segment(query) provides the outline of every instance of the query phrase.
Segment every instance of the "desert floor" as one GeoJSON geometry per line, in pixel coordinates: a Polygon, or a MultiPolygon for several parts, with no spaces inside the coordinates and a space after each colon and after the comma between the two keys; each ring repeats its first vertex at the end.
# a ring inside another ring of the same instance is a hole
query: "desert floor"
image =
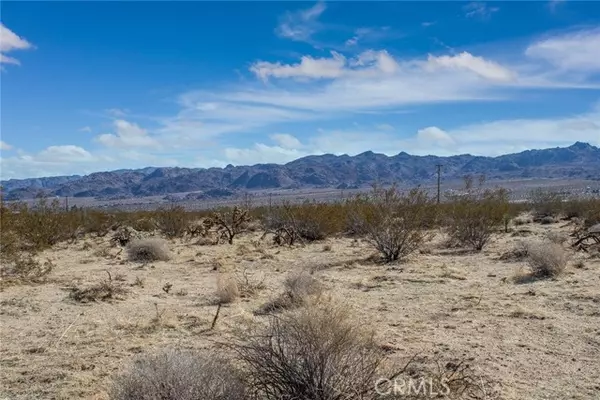
{"type": "Polygon", "coordinates": [[[365,242],[342,237],[292,248],[274,246],[267,240],[260,241],[260,233],[243,234],[231,245],[201,246],[185,240],[169,241],[172,261],[143,264],[126,261],[126,252],[109,245],[109,238],[91,238],[72,244],[62,244],[40,255],[42,260],[50,260],[55,266],[45,283],[5,287],[0,294],[1,352],[0,399],[106,399],[112,375],[128,364],[136,354],[170,346],[209,348],[230,337],[237,327],[268,319],[253,312],[281,292],[284,279],[291,272],[308,269],[326,286],[328,292],[347,303],[362,322],[376,328],[378,340],[394,358],[407,359],[415,353],[470,361],[480,372],[498,381],[502,399],[600,399],[600,259],[569,250],[571,259],[565,273],[558,278],[516,284],[512,278],[528,268],[524,261],[503,261],[500,256],[514,248],[518,241],[542,239],[551,231],[566,235],[570,229],[565,221],[550,225],[527,224],[513,229],[518,233],[498,234],[483,252],[475,253],[443,248],[441,234],[426,244],[425,250],[401,264],[384,265],[368,261],[374,250],[365,242]],[[216,310],[215,295],[217,275],[225,273],[252,284],[263,283],[265,288],[223,307],[214,330],[209,329],[216,310]],[[84,303],[69,299],[67,287],[86,287],[107,279],[109,271],[114,283],[128,289],[121,299],[84,303]]]}

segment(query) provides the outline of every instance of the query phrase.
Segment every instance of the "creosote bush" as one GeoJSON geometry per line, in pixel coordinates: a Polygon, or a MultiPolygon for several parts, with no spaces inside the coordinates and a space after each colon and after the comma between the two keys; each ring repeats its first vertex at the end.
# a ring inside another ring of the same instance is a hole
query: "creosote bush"
{"type": "Polygon", "coordinates": [[[510,212],[510,206],[508,200],[508,194],[505,189],[485,190],[477,190],[467,189],[467,192],[463,194],[450,196],[451,203],[448,208],[450,208],[446,223],[446,230],[451,240],[462,246],[467,246],[479,251],[483,249],[497,230],[505,225],[507,216],[510,212]]]}
{"type": "Polygon", "coordinates": [[[206,354],[190,351],[168,349],[152,354],[138,356],[129,369],[117,376],[112,385],[109,395],[111,400],[241,400],[246,398],[244,385],[231,365],[229,361],[215,354],[206,354]]]}
{"type": "Polygon", "coordinates": [[[431,219],[432,203],[423,190],[414,189],[405,194],[401,193],[394,187],[387,189],[382,189],[375,187],[370,197],[358,196],[353,202],[346,204],[350,210],[349,218],[352,223],[352,228],[356,234],[364,235],[365,239],[382,254],[384,260],[389,262],[403,259],[417,250],[429,235],[425,229],[431,219]]]}
{"type": "Polygon", "coordinates": [[[157,261],[168,261],[170,258],[170,253],[165,240],[152,238],[148,238],[146,239],[142,239],[132,240],[127,247],[127,254],[130,261],[146,262],[157,261]]]}

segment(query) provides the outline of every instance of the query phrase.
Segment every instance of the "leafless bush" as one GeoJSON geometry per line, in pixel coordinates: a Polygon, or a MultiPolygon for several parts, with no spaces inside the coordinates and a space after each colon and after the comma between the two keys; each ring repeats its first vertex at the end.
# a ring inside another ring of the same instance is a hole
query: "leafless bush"
{"type": "Polygon", "coordinates": [[[131,241],[127,248],[128,259],[131,261],[145,262],[156,261],[166,261],[170,259],[170,254],[166,242],[161,239],[140,239],[131,241]]]}
{"type": "Polygon", "coordinates": [[[384,358],[382,351],[376,344],[371,333],[360,328],[361,324],[351,319],[344,308],[330,304],[325,304],[301,309],[297,312],[273,317],[268,327],[263,330],[243,337],[241,342],[233,347],[246,368],[248,384],[254,398],[279,400],[306,399],[335,400],[364,399],[375,390],[374,384],[380,366],[384,358]]]}
{"type": "Polygon", "coordinates": [[[551,242],[533,242],[528,244],[528,262],[532,271],[532,275],[539,278],[559,276],[563,272],[566,266],[568,259],[567,253],[562,246],[551,242]]]}
{"type": "Polygon", "coordinates": [[[553,243],[561,245],[565,243],[568,239],[567,235],[563,234],[565,233],[551,231],[546,233],[546,238],[553,243]]]}
{"type": "Polygon", "coordinates": [[[237,299],[240,295],[240,293],[237,282],[231,275],[227,274],[219,274],[217,278],[217,286],[216,295],[218,304],[226,304],[231,303],[237,299]]]}
{"type": "Polygon", "coordinates": [[[139,356],[129,368],[114,379],[109,395],[111,400],[239,400],[246,398],[244,385],[228,361],[214,354],[206,355],[195,352],[169,349],[155,354],[139,356]]]}
{"type": "Polygon", "coordinates": [[[367,241],[381,253],[385,261],[389,262],[405,258],[417,250],[429,235],[424,229],[425,221],[430,219],[431,204],[425,192],[415,189],[406,194],[402,194],[394,187],[390,189],[383,189],[375,188],[370,198],[359,197],[355,199],[354,204],[349,204],[350,212],[354,230],[360,234],[364,234],[367,241]]]}
{"type": "Polygon", "coordinates": [[[225,239],[230,244],[232,244],[234,237],[241,233],[246,231],[248,227],[248,224],[251,220],[248,210],[236,207],[229,211],[217,212],[213,213],[210,217],[204,220],[204,224],[207,233],[213,228],[215,228],[219,237],[225,239]]]}

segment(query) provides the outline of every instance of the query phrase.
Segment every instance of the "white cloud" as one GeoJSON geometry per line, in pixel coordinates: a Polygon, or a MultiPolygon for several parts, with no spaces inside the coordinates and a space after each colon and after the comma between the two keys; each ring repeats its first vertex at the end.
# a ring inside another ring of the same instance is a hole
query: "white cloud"
{"type": "Polygon", "coordinates": [[[468,18],[472,18],[487,19],[494,13],[499,11],[499,7],[490,7],[484,2],[471,2],[464,6],[463,8],[465,12],[465,16],[468,18]]]}
{"type": "Polygon", "coordinates": [[[274,134],[270,136],[271,140],[277,143],[278,146],[285,149],[297,149],[302,147],[301,142],[295,137],[291,135],[287,134],[274,134]]]}
{"type": "Polygon", "coordinates": [[[110,147],[122,148],[135,147],[159,147],[159,143],[153,138],[149,136],[146,130],[141,128],[136,124],[123,120],[115,120],[114,123],[116,134],[103,134],[96,137],[95,140],[105,146],[110,147]]]}
{"type": "Polygon", "coordinates": [[[12,149],[14,147],[1,140],[0,141],[0,150],[2,150],[7,151],[12,149]]]}
{"type": "Polygon", "coordinates": [[[81,128],[78,130],[81,132],[91,133],[92,131],[90,127],[89,126],[85,126],[81,128]]]}
{"type": "Polygon", "coordinates": [[[548,37],[531,44],[526,50],[525,54],[530,57],[546,61],[550,63],[561,70],[565,70],[589,72],[596,72],[600,71],[600,28],[589,29],[576,31],[548,37]]]}
{"type": "Polygon", "coordinates": [[[454,145],[455,143],[454,139],[446,132],[434,126],[418,130],[417,135],[417,140],[422,141],[429,143],[433,146],[439,146],[446,147],[454,145]]]}
{"type": "Polygon", "coordinates": [[[15,50],[24,50],[32,48],[32,44],[25,39],[19,36],[9,29],[0,22],[0,64],[11,64],[20,65],[20,62],[16,59],[8,56],[4,54],[15,50]]]}
{"type": "Polygon", "coordinates": [[[59,146],[51,146],[41,151],[35,158],[37,161],[53,163],[72,162],[83,162],[92,161],[94,158],[89,152],[79,146],[69,145],[61,145],[59,146]]]}
{"type": "Polygon", "coordinates": [[[319,28],[318,19],[321,14],[325,11],[326,7],[325,3],[319,2],[312,7],[308,9],[291,12],[286,13],[281,19],[279,24],[275,32],[281,37],[297,41],[310,41],[312,35],[317,32],[319,28]]]}
{"type": "Polygon", "coordinates": [[[428,66],[434,69],[437,68],[445,68],[469,70],[486,79],[497,81],[506,82],[514,80],[516,75],[515,73],[507,68],[502,66],[495,62],[487,60],[481,57],[477,57],[467,52],[463,52],[453,56],[442,56],[436,57],[429,54],[428,61],[428,66]]]}
{"type": "Polygon", "coordinates": [[[271,63],[263,61],[259,61],[253,64],[249,70],[265,82],[270,77],[280,78],[317,79],[334,79],[343,77],[374,75],[382,73],[389,74],[393,74],[399,69],[399,65],[391,55],[385,50],[381,51],[368,50],[359,54],[354,58],[349,60],[342,55],[336,52],[332,52],[331,58],[314,58],[310,56],[302,56],[300,63],[294,64],[271,63]]]}
{"type": "Polygon", "coordinates": [[[272,63],[263,61],[259,61],[253,64],[249,70],[262,80],[266,80],[271,76],[277,78],[311,78],[315,79],[322,78],[338,78],[343,72],[346,61],[344,56],[336,52],[332,52],[332,58],[314,58],[310,56],[303,56],[299,64],[287,65],[278,63],[272,63]]]}

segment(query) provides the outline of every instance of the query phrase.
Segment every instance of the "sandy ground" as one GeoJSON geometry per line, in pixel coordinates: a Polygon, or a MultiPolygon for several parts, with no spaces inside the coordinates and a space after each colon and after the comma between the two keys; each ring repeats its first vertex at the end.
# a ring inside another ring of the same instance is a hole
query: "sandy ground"
{"type": "Polygon", "coordinates": [[[0,399],[105,399],[112,375],[128,364],[137,353],[165,347],[208,348],[229,337],[235,328],[246,324],[265,321],[267,317],[254,315],[253,311],[282,290],[282,282],[290,272],[311,269],[333,295],[346,302],[365,323],[376,327],[378,339],[399,360],[416,354],[467,359],[483,373],[498,381],[502,399],[600,399],[600,259],[572,253],[566,273],[557,279],[515,284],[512,279],[520,269],[526,269],[524,262],[506,262],[499,259],[500,255],[514,247],[517,241],[541,238],[549,231],[568,232],[568,228],[559,223],[547,226],[529,224],[518,228],[531,231],[525,238],[508,234],[498,235],[483,253],[476,254],[444,249],[439,236],[425,247],[430,250],[414,256],[406,263],[388,266],[365,261],[373,252],[367,243],[346,238],[334,239],[297,248],[274,247],[257,233],[244,235],[232,245],[200,246],[191,241],[170,241],[173,260],[142,265],[127,261],[124,253],[110,246],[107,238],[92,238],[69,245],[60,245],[41,256],[56,264],[46,283],[32,286],[9,286],[1,294],[1,378],[0,399]],[[225,271],[242,280],[266,285],[258,293],[223,307],[214,331],[209,330],[216,308],[214,301],[217,275],[225,271]],[[129,290],[119,301],[78,303],[69,298],[67,288],[71,286],[86,287],[107,278],[108,270],[112,279],[129,290]],[[168,293],[163,289],[168,282],[172,285],[168,293]],[[584,260],[584,266],[574,267],[579,260],[584,260]]]}

